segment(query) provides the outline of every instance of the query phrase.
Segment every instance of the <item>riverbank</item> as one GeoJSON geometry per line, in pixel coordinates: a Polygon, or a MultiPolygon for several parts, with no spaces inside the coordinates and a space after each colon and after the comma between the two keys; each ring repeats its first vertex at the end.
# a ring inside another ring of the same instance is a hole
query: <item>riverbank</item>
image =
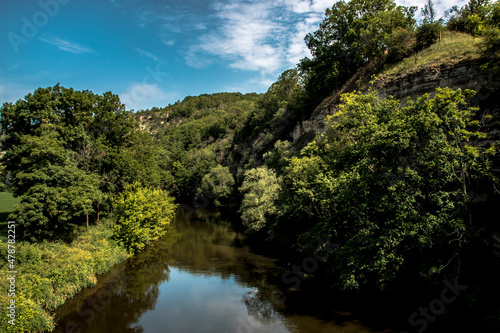
{"type": "Polygon", "coordinates": [[[130,256],[125,249],[112,240],[113,232],[104,220],[98,225],[92,226],[83,232],[70,244],[59,242],[46,242],[33,244],[25,242],[10,244],[2,240],[0,244],[0,287],[3,292],[0,295],[0,307],[5,310],[14,300],[8,314],[2,310],[3,315],[0,319],[0,332],[50,332],[55,328],[54,311],[81,290],[86,287],[91,287],[96,284],[98,275],[107,271],[116,264],[125,260],[130,256]],[[9,250],[16,259],[9,262],[9,250]]]}

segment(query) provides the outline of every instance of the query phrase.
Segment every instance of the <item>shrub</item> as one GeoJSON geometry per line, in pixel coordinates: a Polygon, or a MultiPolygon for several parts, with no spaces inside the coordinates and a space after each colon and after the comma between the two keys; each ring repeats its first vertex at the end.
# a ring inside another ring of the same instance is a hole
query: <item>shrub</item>
{"type": "Polygon", "coordinates": [[[210,172],[203,177],[200,188],[198,190],[198,196],[207,196],[214,199],[214,206],[223,206],[233,191],[233,186],[235,182],[233,176],[229,170],[229,168],[218,165],[210,170],[210,172]]]}
{"type": "Polygon", "coordinates": [[[416,35],[416,41],[415,50],[419,51],[430,46],[436,42],[439,38],[440,34],[441,26],[439,23],[426,23],[417,28],[416,35]]]}
{"type": "Polygon", "coordinates": [[[155,240],[165,234],[165,228],[173,217],[176,207],[174,200],[168,193],[162,190],[141,187],[140,183],[135,183],[126,186],[124,192],[118,196],[114,203],[114,216],[117,222],[114,228],[114,237],[120,245],[125,247],[130,252],[135,252],[144,248],[150,241],[155,240]]]}
{"type": "Polygon", "coordinates": [[[243,198],[240,210],[243,223],[250,231],[259,231],[266,225],[269,218],[276,214],[277,210],[276,204],[281,188],[280,184],[281,180],[272,169],[262,166],[245,172],[245,178],[242,185],[239,189],[243,196],[243,198]]]}

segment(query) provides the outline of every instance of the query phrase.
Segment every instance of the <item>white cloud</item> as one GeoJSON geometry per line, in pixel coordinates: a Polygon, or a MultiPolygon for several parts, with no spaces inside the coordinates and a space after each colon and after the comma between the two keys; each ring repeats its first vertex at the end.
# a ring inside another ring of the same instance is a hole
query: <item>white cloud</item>
{"type": "Polygon", "coordinates": [[[159,61],[159,58],[154,55],[151,53],[147,51],[143,50],[139,48],[136,48],[136,50],[140,55],[148,57],[152,59],[157,62],[159,61]]]}
{"type": "Polygon", "coordinates": [[[302,39],[310,29],[314,30],[323,17],[308,15],[315,18],[305,23],[301,22],[295,14],[302,11],[313,12],[317,9],[314,3],[307,2],[307,6],[298,4],[286,3],[290,0],[283,2],[275,2],[261,1],[250,3],[237,2],[226,4],[217,3],[213,6],[220,24],[218,29],[209,31],[199,38],[199,43],[191,47],[186,56],[186,63],[191,66],[198,67],[208,62],[199,58],[206,58],[206,54],[214,56],[228,62],[228,67],[243,70],[258,71],[263,75],[270,74],[274,75],[284,69],[295,65],[299,59],[309,54],[307,48],[302,39]]]}
{"type": "Polygon", "coordinates": [[[79,54],[85,54],[96,53],[93,49],[87,46],[81,44],[68,41],[54,35],[46,34],[39,39],[42,41],[51,44],[59,48],[60,50],[72,53],[79,54]]]}
{"type": "Polygon", "coordinates": [[[120,94],[120,99],[126,106],[128,110],[133,110],[147,109],[155,106],[158,107],[162,107],[179,97],[177,93],[168,93],[164,91],[156,84],[149,84],[137,82],[133,82],[124,93],[120,94]]]}
{"type": "Polygon", "coordinates": [[[175,40],[173,39],[169,39],[167,40],[162,40],[163,44],[167,45],[168,46],[173,46],[175,44],[175,40]]]}

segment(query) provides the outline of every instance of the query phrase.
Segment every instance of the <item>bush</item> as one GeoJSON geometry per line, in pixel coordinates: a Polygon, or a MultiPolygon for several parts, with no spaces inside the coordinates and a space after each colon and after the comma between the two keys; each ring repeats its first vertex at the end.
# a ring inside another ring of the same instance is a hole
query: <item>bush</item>
{"type": "Polygon", "coordinates": [[[206,196],[214,199],[214,205],[218,207],[223,206],[230,197],[231,193],[233,192],[234,178],[230,171],[228,167],[224,167],[219,165],[210,170],[210,172],[203,177],[200,188],[198,190],[198,196],[206,196]]]}
{"type": "Polygon", "coordinates": [[[258,231],[264,228],[271,217],[277,213],[276,201],[278,199],[281,188],[280,184],[281,180],[272,169],[262,166],[245,172],[245,178],[242,185],[239,189],[243,196],[243,198],[240,210],[243,223],[250,231],[258,231]]]}
{"type": "Polygon", "coordinates": [[[473,36],[477,36],[481,34],[483,30],[484,26],[483,20],[477,15],[475,14],[468,17],[464,20],[464,32],[465,32],[473,36]]]}
{"type": "Polygon", "coordinates": [[[442,26],[438,23],[426,23],[417,28],[416,35],[416,43],[415,48],[417,52],[432,45],[439,39],[440,33],[442,26]]]}
{"type": "Polygon", "coordinates": [[[168,193],[162,190],[141,187],[140,183],[135,183],[126,186],[124,192],[120,194],[114,203],[114,216],[117,222],[114,228],[114,237],[120,245],[125,247],[130,252],[135,252],[144,248],[149,242],[158,239],[166,233],[165,228],[173,217],[176,207],[174,200],[168,193]]]}

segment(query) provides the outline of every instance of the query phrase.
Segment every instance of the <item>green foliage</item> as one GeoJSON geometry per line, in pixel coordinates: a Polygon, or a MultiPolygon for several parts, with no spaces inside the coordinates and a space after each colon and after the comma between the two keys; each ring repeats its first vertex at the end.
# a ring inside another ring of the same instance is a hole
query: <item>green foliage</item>
{"type": "Polygon", "coordinates": [[[299,66],[302,72],[306,77],[306,90],[316,101],[327,96],[340,87],[361,68],[369,64],[373,64],[383,59],[386,54],[400,53],[402,47],[396,43],[399,39],[390,37],[393,32],[400,34],[399,28],[411,31],[415,24],[414,18],[415,8],[398,6],[391,0],[353,0],[348,2],[340,1],[334,4],[331,9],[327,9],[326,17],[317,31],[306,36],[306,43],[312,54],[312,59],[306,58],[302,60],[299,66]],[[395,47],[400,50],[391,51],[390,47],[395,47]]]}
{"type": "Polygon", "coordinates": [[[115,200],[113,205],[114,209],[113,215],[116,219],[116,224],[114,228],[114,237],[121,246],[123,246],[132,253],[143,249],[149,242],[157,239],[166,233],[166,227],[170,222],[174,215],[176,207],[173,197],[163,190],[147,188],[142,187],[138,182],[126,186],[124,192],[119,194],[115,200]]]}
{"type": "Polygon", "coordinates": [[[424,274],[438,273],[446,268],[451,270],[450,258],[461,251],[461,239],[474,235],[475,229],[465,218],[471,196],[480,179],[490,179],[488,159],[495,150],[475,147],[474,140],[485,135],[474,130],[478,123],[472,119],[475,109],[467,106],[466,100],[472,93],[468,91],[438,89],[436,97],[430,99],[427,95],[402,107],[397,100],[389,99],[378,100],[375,95],[346,94],[343,98],[343,104],[332,120],[326,133],[303,150],[301,158],[292,158],[286,179],[293,204],[294,216],[301,226],[297,244],[299,249],[312,253],[316,237],[329,238],[342,245],[328,257],[336,286],[346,289],[358,289],[371,282],[384,289],[407,267],[424,274]]]}
{"type": "Polygon", "coordinates": [[[202,178],[201,185],[198,189],[198,196],[202,196],[207,197],[214,200],[214,205],[218,207],[225,205],[233,192],[233,187],[235,183],[234,178],[230,171],[228,167],[224,167],[220,165],[218,165],[211,169],[209,173],[202,178]]]}
{"type": "Polygon", "coordinates": [[[281,187],[281,178],[276,175],[275,171],[264,166],[246,171],[243,183],[239,190],[243,197],[240,210],[243,223],[250,231],[255,232],[264,228],[269,219],[273,217],[277,212],[277,206],[276,202],[278,198],[281,187]]]}
{"type": "Polygon", "coordinates": [[[168,174],[160,169],[158,159],[160,152],[147,134],[138,132],[137,124],[121,103],[117,95],[109,93],[98,95],[88,91],[77,91],[56,85],[48,88],[40,88],[15,103],[5,103],[0,110],[0,127],[3,135],[2,148],[5,152],[1,162],[12,179],[10,186],[16,196],[22,198],[21,204],[11,217],[22,225],[25,237],[38,238],[57,238],[74,230],[75,225],[98,220],[100,211],[109,208],[111,197],[124,188],[125,184],[140,181],[149,186],[168,186],[168,174]]]}
{"type": "MultiPolygon", "coordinates": [[[[118,246],[112,239],[113,232],[103,224],[92,226],[78,237],[69,245],[60,242],[32,244],[21,242],[16,244],[16,264],[18,273],[16,277],[16,326],[12,327],[7,321],[8,317],[3,315],[0,320],[0,332],[50,332],[54,327],[54,310],[82,289],[96,285],[96,275],[102,273],[128,257],[126,250],[118,246]]],[[[7,242],[3,241],[0,244],[0,286],[2,290],[8,290],[7,269],[7,242]]],[[[7,293],[3,291],[0,295],[0,306],[5,309],[9,300],[7,293]]]]}
{"type": "Polygon", "coordinates": [[[387,63],[396,63],[409,56],[413,53],[414,39],[414,32],[411,30],[401,28],[397,28],[394,32],[387,37],[386,42],[388,46],[387,63]]]}
{"type": "MultiPolygon", "coordinates": [[[[145,111],[136,114],[136,118],[141,121],[141,126],[151,133],[155,140],[154,144],[159,150],[159,166],[163,170],[164,188],[172,189],[173,193],[180,200],[189,200],[201,185],[202,179],[213,168],[221,164],[225,165],[233,161],[234,151],[233,146],[238,135],[242,133],[242,129],[250,114],[253,114],[260,96],[256,94],[221,93],[210,95],[203,95],[195,97],[188,97],[182,101],[164,108],[145,111]]],[[[247,140],[247,134],[241,134],[241,140],[247,140]]]]}
{"type": "Polygon", "coordinates": [[[429,47],[433,44],[438,40],[440,36],[440,32],[442,28],[441,24],[436,22],[431,23],[425,23],[418,27],[415,34],[416,40],[415,49],[418,51],[429,47]]]}
{"type": "Polygon", "coordinates": [[[289,164],[289,159],[297,155],[297,151],[292,145],[290,141],[285,141],[277,140],[274,145],[274,149],[267,152],[263,155],[264,163],[270,168],[279,171],[279,173],[284,173],[285,169],[289,164]]]}
{"type": "Polygon", "coordinates": [[[461,31],[475,36],[481,35],[486,25],[496,26],[498,22],[499,3],[491,4],[489,0],[470,0],[467,4],[460,8],[456,6],[453,7],[450,12],[450,18],[447,23],[447,27],[451,30],[461,31]]]}
{"type": "Polygon", "coordinates": [[[500,55],[500,29],[498,28],[491,28],[486,31],[484,35],[483,51],[486,56],[490,57],[494,57],[498,58],[500,55]]]}

